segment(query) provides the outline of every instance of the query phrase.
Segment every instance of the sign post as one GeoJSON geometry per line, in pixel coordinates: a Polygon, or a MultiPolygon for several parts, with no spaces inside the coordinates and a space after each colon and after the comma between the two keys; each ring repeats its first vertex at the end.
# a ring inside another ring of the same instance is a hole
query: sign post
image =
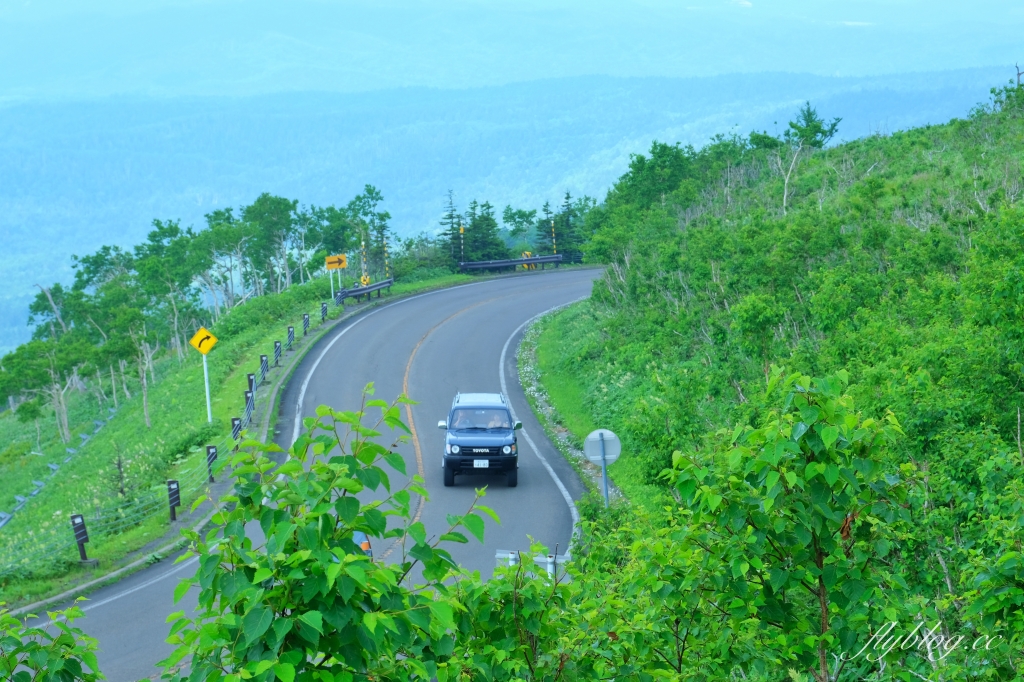
{"type": "Polygon", "coordinates": [[[218,340],[213,334],[201,326],[194,336],[190,339],[189,343],[198,351],[202,354],[203,360],[204,376],[208,423],[212,423],[212,408],[210,394],[209,377],[207,359],[207,355],[216,344],[218,340]]]}
{"type": "Polygon", "coordinates": [[[617,460],[621,452],[621,442],[614,433],[606,429],[599,429],[589,433],[584,442],[584,453],[588,460],[595,464],[602,465],[603,491],[606,509],[609,505],[609,498],[607,466],[617,460]]]}
{"type": "MultiPolygon", "coordinates": [[[[334,286],[333,271],[338,270],[347,269],[347,254],[339,254],[337,255],[327,256],[325,260],[325,266],[331,279],[331,284],[332,298],[334,298],[334,286]]],[[[341,286],[341,274],[339,271],[339,289],[341,286]]]]}

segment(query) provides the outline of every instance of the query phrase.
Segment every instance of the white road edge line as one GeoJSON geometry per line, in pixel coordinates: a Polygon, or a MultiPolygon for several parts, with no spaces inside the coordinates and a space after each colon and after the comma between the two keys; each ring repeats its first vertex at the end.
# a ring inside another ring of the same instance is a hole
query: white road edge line
{"type": "MultiPolygon", "coordinates": [[[[198,558],[192,558],[183,562],[179,565],[163,573],[158,576],[129,589],[125,590],[100,601],[88,603],[80,607],[83,612],[89,611],[96,608],[100,607],[148,587],[198,562],[198,558]]],[[[48,627],[53,621],[48,620],[43,625],[34,625],[31,627],[48,627]]]]}
{"type": "MultiPolygon", "coordinates": [[[[578,510],[571,495],[548,461],[539,451],[535,443],[526,431],[522,428],[521,432],[536,456],[546,469],[561,493],[570,511],[573,524],[567,554],[578,537],[580,517],[578,510]]],[[[508,396],[505,374],[507,350],[513,338],[529,324],[541,317],[588,298],[584,296],[569,302],[548,309],[532,317],[520,325],[508,338],[503,347],[499,363],[499,375],[502,393],[508,396]]],[[[515,420],[515,410],[509,400],[509,407],[515,420]]]]}

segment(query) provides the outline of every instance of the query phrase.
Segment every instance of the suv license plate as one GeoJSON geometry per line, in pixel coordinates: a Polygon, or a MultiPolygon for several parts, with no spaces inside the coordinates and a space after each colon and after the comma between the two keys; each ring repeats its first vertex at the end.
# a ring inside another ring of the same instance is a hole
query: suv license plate
{"type": "Polygon", "coordinates": [[[474,459],[474,468],[489,468],[489,460],[485,459],[474,459]]]}

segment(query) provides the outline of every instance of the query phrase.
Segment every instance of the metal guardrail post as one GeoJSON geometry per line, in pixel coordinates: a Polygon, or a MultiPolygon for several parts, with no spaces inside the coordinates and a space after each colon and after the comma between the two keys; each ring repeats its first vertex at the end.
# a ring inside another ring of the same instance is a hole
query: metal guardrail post
{"type": "Polygon", "coordinates": [[[214,445],[209,445],[206,449],[206,456],[208,473],[209,475],[208,482],[212,483],[215,482],[213,472],[213,467],[217,457],[217,447],[214,445]]]}

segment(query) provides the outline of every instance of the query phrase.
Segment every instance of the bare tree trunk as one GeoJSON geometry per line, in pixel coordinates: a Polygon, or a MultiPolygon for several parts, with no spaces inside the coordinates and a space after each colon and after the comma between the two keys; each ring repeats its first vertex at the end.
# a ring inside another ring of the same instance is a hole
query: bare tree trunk
{"type": "Polygon", "coordinates": [[[125,371],[127,363],[123,360],[119,360],[119,366],[122,386],[126,399],[130,400],[132,396],[131,395],[127,387],[125,371]]]}
{"type": "Polygon", "coordinates": [[[167,295],[172,304],[173,316],[172,323],[173,345],[175,349],[177,358],[180,366],[184,358],[182,346],[179,337],[179,315],[173,291],[167,295]]]}
{"type": "Polygon", "coordinates": [[[55,317],[62,328],[63,332],[67,333],[68,330],[53,299],[49,289],[37,284],[36,286],[42,291],[48,300],[55,317]]]}
{"type": "Polygon", "coordinates": [[[55,421],[59,436],[62,442],[66,444],[70,442],[70,433],[65,396],[65,392],[69,386],[62,387],[56,372],[52,368],[49,370],[51,382],[42,392],[47,396],[55,414],[55,421]]]}
{"type": "Polygon", "coordinates": [[[115,411],[119,408],[118,401],[117,392],[117,388],[114,370],[112,364],[110,364],[110,377],[112,385],[112,393],[115,411]]]}
{"type": "Polygon", "coordinates": [[[802,142],[797,148],[795,152],[788,171],[785,175],[784,184],[784,189],[783,202],[782,206],[784,215],[787,215],[788,190],[789,182],[796,165],[796,163],[802,149],[802,142]]]}
{"type": "Polygon", "coordinates": [[[148,408],[148,386],[146,370],[146,357],[140,346],[137,358],[138,372],[140,380],[145,424],[147,428],[151,428],[151,423],[148,408]]]}

